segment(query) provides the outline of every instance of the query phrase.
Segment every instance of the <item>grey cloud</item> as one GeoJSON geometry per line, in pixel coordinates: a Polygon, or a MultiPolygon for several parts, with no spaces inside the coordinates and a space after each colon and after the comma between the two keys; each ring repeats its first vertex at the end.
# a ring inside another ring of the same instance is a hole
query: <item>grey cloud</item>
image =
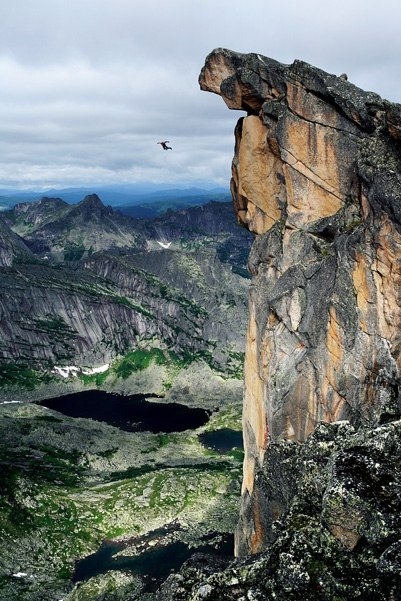
{"type": "Polygon", "coordinates": [[[2,83],[0,102],[0,179],[3,184],[57,186],[140,180],[189,184],[200,181],[228,185],[234,141],[233,130],[240,113],[228,110],[219,97],[199,91],[197,80],[206,55],[215,47],[222,46],[242,52],[258,52],[287,63],[299,58],[333,73],[347,72],[352,82],[394,101],[401,100],[400,54],[401,44],[398,28],[401,9],[397,0],[382,0],[380,6],[367,4],[365,0],[351,0],[326,5],[317,0],[288,0],[284,3],[249,0],[245,3],[234,3],[230,0],[205,0],[196,3],[185,0],[33,0],[14,0],[4,5],[0,25],[0,79],[2,83]],[[155,143],[162,137],[170,139],[174,148],[173,153],[163,153],[155,143]]]}

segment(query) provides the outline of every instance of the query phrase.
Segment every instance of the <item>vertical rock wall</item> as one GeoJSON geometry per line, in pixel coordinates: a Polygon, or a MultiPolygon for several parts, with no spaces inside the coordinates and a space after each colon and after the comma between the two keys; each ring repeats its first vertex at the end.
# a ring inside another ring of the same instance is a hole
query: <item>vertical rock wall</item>
{"type": "Polygon", "coordinates": [[[398,413],[401,352],[401,106],[389,103],[373,93],[363,91],[348,82],[346,76],[335,77],[298,60],[287,66],[257,54],[244,55],[218,48],[209,55],[199,77],[201,89],[219,94],[230,109],[245,110],[236,127],[231,189],[238,222],[257,235],[248,261],[252,279],[249,301],[249,320],[246,346],[244,412],[243,418],[245,454],[241,515],[237,535],[237,555],[258,551],[266,544],[268,523],[282,514],[285,503],[267,498],[263,482],[263,466],[269,441],[281,439],[303,441],[319,423],[348,419],[356,426],[376,423],[398,413]]]}

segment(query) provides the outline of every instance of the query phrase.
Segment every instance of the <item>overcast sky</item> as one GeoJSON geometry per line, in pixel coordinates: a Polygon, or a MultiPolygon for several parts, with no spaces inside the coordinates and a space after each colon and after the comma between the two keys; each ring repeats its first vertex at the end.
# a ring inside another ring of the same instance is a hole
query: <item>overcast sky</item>
{"type": "Polygon", "coordinates": [[[399,0],[383,0],[371,3],[364,0],[341,0],[326,2],[322,0],[98,0],[0,0],[0,189],[9,186],[42,189],[71,186],[92,186],[116,183],[153,182],[166,184],[228,186],[234,142],[233,129],[242,112],[228,110],[220,96],[200,91],[197,78],[208,53],[217,46],[241,52],[256,52],[288,64],[299,58],[336,75],[346,72],[351,82],[395,102],[401,102],[401,5],[399,0]],[[173,151],[163,151],[156,141],[170,139],[173,151]]]}

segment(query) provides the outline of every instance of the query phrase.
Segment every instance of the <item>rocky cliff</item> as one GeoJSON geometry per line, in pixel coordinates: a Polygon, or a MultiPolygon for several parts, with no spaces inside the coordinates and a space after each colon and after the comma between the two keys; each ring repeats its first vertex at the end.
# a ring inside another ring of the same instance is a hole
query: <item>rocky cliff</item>
{"type": "Polygon", "coordinates": [[[399,390],[401,359],[400,255],[401,245],[401,107],[350,84],[345,74],[338,77],[298,60],[288,66],[257,54],[244,55],[218,48],[209,55],[199,77],[201,89],[219,94],[230,109],[246,111],[236,126],[231,188],[238,221],[257,235],[248,261],[252,272],[245,368],[244,428],[245,456],[241,518],[237,536],[237,554],[262,550],[269,537],[269,524],[283,513],[285,502],[276,498],[273,508],[266,489],[267,451],[276,440],[303,441],[319,423],[349,420],[354,427],[374,426],[399,416],[400,404],[399,390]]]}

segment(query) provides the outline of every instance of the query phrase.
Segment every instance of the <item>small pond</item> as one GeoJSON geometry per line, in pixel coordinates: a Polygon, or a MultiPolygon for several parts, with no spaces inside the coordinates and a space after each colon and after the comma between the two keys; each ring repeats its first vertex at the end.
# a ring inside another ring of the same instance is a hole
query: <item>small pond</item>
{"type": "Polygon", "coordinates": [[[149,431],[155,433],[162,432],[167,433],[195,429],[207,423],[210,415],[205,409],[197,408],[191,408],[181,404],[147,401],[144,395],[134,395],[126,396],[95,390],[90,390],[41,401],[37,403],[71,417],[89,418],[106,423],[126,431],[149,431]]]}
{"type": "Polygon", "coordinates": [[[208,431],[199,435],[199,440],[204,446],[222,454],[226,453],[234,449],[243,449],[243,440],[242,431],[238,431],[226,428],[216,430],[208,431]]]}

